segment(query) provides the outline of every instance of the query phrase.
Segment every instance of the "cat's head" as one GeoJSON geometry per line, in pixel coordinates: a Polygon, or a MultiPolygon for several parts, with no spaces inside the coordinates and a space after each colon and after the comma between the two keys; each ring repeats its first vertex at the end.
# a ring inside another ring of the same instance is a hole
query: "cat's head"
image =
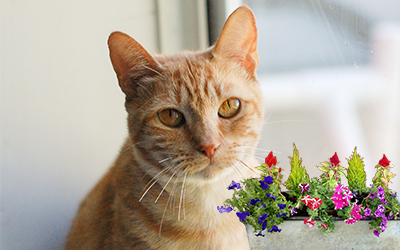
{"type": "Polygon", "coordinates": [[[201,52],[184,52],[169,56],[160,55],[152,56],[137,42],[126,34],[115,32],[111,34],[108,42],[113,66],[117,74],[119,84],[126,97],[126,107],[128,114],[128,126],[133,145],[134,153],[145,163],[156,168],[156,171],[164,171],[181,177],[184,173],[189,178],[198,178],[210,180],[224,173],[232,172],[236,166],[240,170],[252,154],[257,143],[263,119],[263,101],[259,85],[255,73],[258,63],[257,48],[257,31],[252,11],[246,7],[240,7],[228,19],[215,46],[201,52]]]}

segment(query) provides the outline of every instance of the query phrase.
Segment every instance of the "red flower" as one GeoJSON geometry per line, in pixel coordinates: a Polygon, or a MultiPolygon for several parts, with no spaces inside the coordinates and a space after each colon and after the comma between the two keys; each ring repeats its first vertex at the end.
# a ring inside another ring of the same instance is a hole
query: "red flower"
{"type": "Polygon", "coordinates": [[[339,163],[340,162],[336,152],[335,153],[330,159],[332,165],[337,166],[339,163]]]}
{"type": "Polygon", "coordinates": [[[304,224],[308,225],[310,228],[314,226],[314,223],[315,221],[311,219],[305,219],[304,222],[304,224]]]}
{"type": "Polygon", "coordinates": [[[379,165],[383,167],[386,167],[390,165],[390,162],[385,155],[386,154],[384,154],[382,159],[379,161],[379,165]]]}
{"type": "Polygon", "coordinates": [[[273,167],[272,166],[277,164],[277,159],[274,155],[273,157],[273,152],[271,151],[267,157],[265,158],[265,162],[269,167],[273,167]]]}
{"type": "Polygon", "coordinates": [[[325,229],[329,226],[326,224],[321,224],[321,227],[325,229]]]}

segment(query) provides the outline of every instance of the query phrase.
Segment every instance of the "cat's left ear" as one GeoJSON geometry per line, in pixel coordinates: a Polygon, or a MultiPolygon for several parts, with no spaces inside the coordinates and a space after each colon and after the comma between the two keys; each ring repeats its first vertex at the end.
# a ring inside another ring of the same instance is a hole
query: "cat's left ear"
{"type": "Polygon", "coordinates": [[[255,72],[259,61],[257,51],[257,29],[254,15],[251,9],[246,6],[241,6],[232,13],[227,20],[223,28],[212,53],[214,57],[220,57],[235,61],[242,65],[251,76],[255,76],[255,72]]]}

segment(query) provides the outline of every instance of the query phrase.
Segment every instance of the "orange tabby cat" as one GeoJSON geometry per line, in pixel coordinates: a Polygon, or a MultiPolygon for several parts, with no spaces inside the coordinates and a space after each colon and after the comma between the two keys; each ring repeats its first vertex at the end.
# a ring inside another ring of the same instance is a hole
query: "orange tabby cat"
{"type": "Polygon", "coordinates": [[[67,243],[67,249],[216,249],[249,249],[244,225],[239,221],[234,212],[220,214],[216,208],[233,195],[227,188],[231,181],[254,175],[251,169],[257,165],[253,155],[263,120],[263,101],[255,73],[258,63],[257,46],[257,32],[252,11],[246,7],[239,7],[228,19],[215,46],[203,52],[185,52],[170,56],[158,55],[152,56],[137,42],[127,35],[119,32],[111,33],[108,42],[111,60],[121,88],[126,96],[126,108],[128,115],[129,136],[113,166],[83,202],[73,224],[67,243]]]}

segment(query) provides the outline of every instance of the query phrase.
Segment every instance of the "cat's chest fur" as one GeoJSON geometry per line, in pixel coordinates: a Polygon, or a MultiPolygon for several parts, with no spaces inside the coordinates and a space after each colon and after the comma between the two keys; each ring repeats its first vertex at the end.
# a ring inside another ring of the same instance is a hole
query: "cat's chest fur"
{"type": "Polygon", "coordinates": [[[217,208],[233,194],[226,187],[234,180],[255,175],[256,162],[252,155],[257,144],[263,117],[263,101],[255,73],[258,62],[256,47],[257,37],[254,17],[250,9],[243,6],[233,13],[226,23],[215,46],[203,52],[185,52],[170,56],[152,56],[137,42],[123,33],[115,32],[109,38],[110,55],[121,89],[125,93],[129,136],[113,166],[82,203],[74,222],[67,243],[67,249],[249,249],[244,226],[237,218],[234,212],[219,214],[217,208]]]}

